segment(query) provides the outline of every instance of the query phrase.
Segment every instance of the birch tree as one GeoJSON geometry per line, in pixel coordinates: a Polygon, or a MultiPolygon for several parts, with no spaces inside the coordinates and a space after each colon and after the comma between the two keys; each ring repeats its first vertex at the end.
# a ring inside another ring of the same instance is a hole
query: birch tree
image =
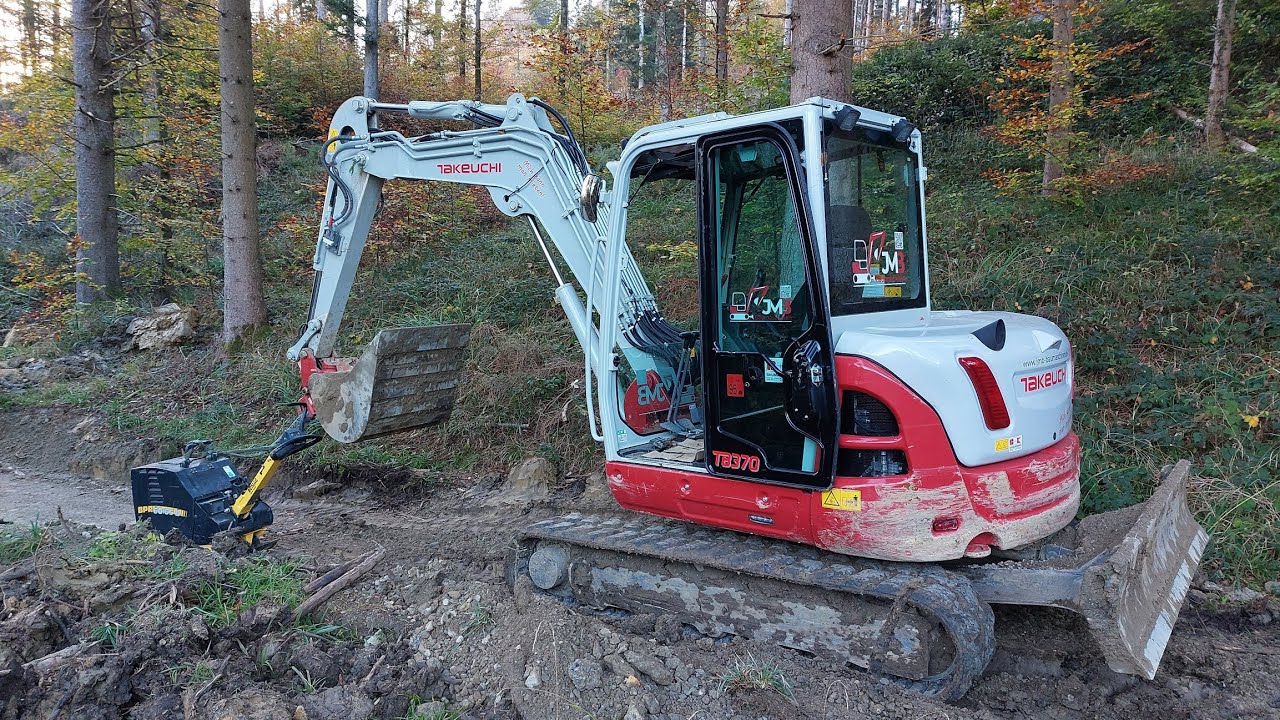
{"type": "Polygon", "coordinates": [[[1222,123],[1228,97],[1230,61],[1233,41],[1236,0],[1218,0],[1208,101],[1204,126],[1207,145],[1217,149],[1225,144],[1226,136],[1222,123]]]}
{"type": "Polygon", "coordinates": [[[76,230],[78,239],[76,265],[79,278],[76,289],[77,303],[88,303],[120,289],[120,270],[118,250],[118,225],[115,188],[115,115],[113,89],[106,85],[111,70],[112,40],[110,21],[110,0],[72,0],[72,44],[76,110],[74,116],[77,215],[76,230]]]}
{"type": "Polygon", "coordinates": [[[252,37],[250,0],[219,0],[219,56],[223,200],[222,204],[224,273],[224,307],[223,342],[230,344],[265,322],[266,312],[263,294],[263,274],[259,249],[256,191],[256,139],[252,61],[252,37]]]}
{"type": "Polygon", "coordinates": [[[1042,186],[1042,195],[1052,195],[1057,191],[1053,183],[1064,174],[1063,165],[1069,152],[1071,96],[1074,91],[1074,76],[1071,59],[1071,53],[1074,33],[1073,22],[1075,0],[1053,0],[1052,9],[1053,34],[1052,39],[1051,72],[1048,105],[1048,126],[1046,131],[1042,186]]]}
{"type": "MultiPolygon", "coordinates": [[[[379,96],[379,68],[378,64],[379,48],[379,39],[381,22],[379,6],[379,0],[367,0],[366,7],[364,39],[365,48],[364,65],[364,96],[376,100],[379,96]]],[[[388,1],[382,0],[384,4],[388,1]]]]}

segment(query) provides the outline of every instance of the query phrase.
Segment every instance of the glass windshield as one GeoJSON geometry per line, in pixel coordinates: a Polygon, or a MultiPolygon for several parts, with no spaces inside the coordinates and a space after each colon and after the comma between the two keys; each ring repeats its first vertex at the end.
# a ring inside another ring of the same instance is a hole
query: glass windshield
{"type": "Polygon", "coordinates": [[[825,135],[825,177],[827,189],[827,243],[832,315],[838,315],[925,306],[925,296],[916,155],[893,142],[885,133],[859,128],[845,133],[828,122],[825,135]]]}

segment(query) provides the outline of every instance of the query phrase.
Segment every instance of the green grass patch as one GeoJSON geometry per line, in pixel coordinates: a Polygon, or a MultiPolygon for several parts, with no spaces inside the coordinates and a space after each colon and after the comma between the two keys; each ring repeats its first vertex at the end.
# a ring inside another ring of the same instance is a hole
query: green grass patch
{"type": "Polygon", "coordinates": [[[794,704],[796,702],[792,685],[781,669],[765,661],[759,660],[749,653],[746,658],[735,659],[734,665],[721,675],[719,688],[723,692],[728,689],[761,690],[773,692],[785,698],[794,704]]]}
{"type": "Polygon", "coordinates": [[[0,529],[0,565],[11,565],[31,557],[48,539],[48,534],[38,523],[33,521],[26,528],[8,528],[0,529]]]}
{"type": "Polygon", "coordinates": [[[194,590],[197,600],[194,610],[205,618],[215,628],[225,627],[233,623],[241,612],[267,601],[291,609],[301,601],[303,581],[296,563],[263,557],[255,557],[226,569],[218,579],[201,582],[194,590]]]}

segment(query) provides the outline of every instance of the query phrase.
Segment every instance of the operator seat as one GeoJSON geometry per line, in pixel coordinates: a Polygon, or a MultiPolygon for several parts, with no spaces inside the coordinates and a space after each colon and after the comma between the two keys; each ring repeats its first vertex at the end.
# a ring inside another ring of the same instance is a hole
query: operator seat
{"type": "Polygon", "coordinates": [[[861,298],[861,287],[854,284],[853,266],[857,241],[862,241],[865,252],[869,250],[869,240],[872,229],[872,222],[869,214],[863,207],[856,205],[833,205],[828,207],[827,232],[832,312],[836,313],[844,306],[858,302],[861,298]]]}

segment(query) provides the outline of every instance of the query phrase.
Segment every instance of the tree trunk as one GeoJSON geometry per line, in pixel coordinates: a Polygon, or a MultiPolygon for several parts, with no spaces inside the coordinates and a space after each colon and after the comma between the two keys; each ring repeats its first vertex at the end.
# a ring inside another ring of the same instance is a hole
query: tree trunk
{"type": "Polygon", "coordinates": [[[252,35],[249,0],[219,0],[219,57],[221,100],[221,128],[223,195],[224,308],[223,341],[229,345],[266,320],[266,310],[263,295],[263,279],[258,236],[258,209],[256,199],[256,141],[252,57],[252,35]]]}
{"type": "MultiPolygon", "coordinates": [[[[143,102],[149,116],[144,122],[144,142],[157,151],[167,143],[169,138],[165,121],[166,115],[164,104],[165,92],[156,63],[162,55],[160,44],[165,40],[162,22],[163,0],[150,0],[143,11],[141,33],[146,49],[147,64],[144,69],[143,102]]],[[[171,261],[170,252],[173,242],[172,205],[168,199],[161,197],[156,202],[158,239],[157,244],[157,280],[152,292],[152,301],[159,306],[171,301],[171,261]]],[[[147,160],[142,170],[153,178],[157,191],[163,193],[170,183],[170,168],[166,163],[147,160]]],[[[155,158],[161,153],[156,152],[148,155],[155,158]]]]}
{"type": "Polygon", "coordinates": [[[844,100],[847,96],[850,71],[850,62],[843,49],[846,31],[850,24],[851,4],[846,0],[796,0],[796,14],[793,21],[794,44],[792,50],[791,102],[795,103],[814,96],[821,96],[836,100],[844,100]]]}
{"type": "Polygon", "coordinates": [[[467,55],[468,55],[466,38],[468,30],[467,11],[467,0],[460,0],[460,7],[458,19],[457,36],[458,79],[461,81],[465,80],[467,73],[467,68],[468,64],[467,55]]]}
{"type": "Polygon", "coordinates": [[[659,122],[666,122],[670,120],[671,105],[669,75],[670,57],[670,44],[668,39],[667,10],[659,5],[655,20],[655,83],[658,89],[659,99],[659,122]]]}
{"type": "Polygon", "coordinates": [[[22,38],[20,42],[20,49],[21,63],[28,76],[34,74],[39,65],[40,45],[38,16],[36,0],[22,0],[22,38]]]}
{"type": "Polygon", "coordinates": [[[62,0],[56,0],[51,6],[50,48],[51,48],[52,61],[56,63],[60,57],[62,50],[62,40],[64,33],[61,20],[61,12],[62,0]]]}
{"type": "Polygon", "coordinates": [[[728,64],[728,43],[727,30],[728,0],[714,0],[715,26],[715,71],[717,99],[723,103],[727,96],[728,64]]]}
{"type": "Polygon", "coordinates": [[[784,5],[783,30],[782,42],[784,48],[791,48],[793,37],[793,24],[794,0],[785,0],[784,5]]]}
{"type": "Polygon", "coordinates": [[[1226,136],[1222,123],[1229,92],[1229,81],[1230,59],[1232,50],[1236,0],[1218,0],[1217,18],[1215,24],[1214,41],[1208,101],[1205,117],[1205,134],[1207,144],[1212,148],[1220,148],[1225,144],[1226,136]]]}
{"type": "Polygon", "coordinates": [[[682,4],[681,33],[681,54],[680,69],[678,76],[683,80],[685,68],[688,66],[688,5],[687,0],[682,4]]]}
{"type": "Polygon", "coordinates": [[[871,0],[856,0],[857,4],[853,16],[853,22],[854,36],[857,40],[855,50],[860,53],[868,49],[870,44],[870,22],[871,0]]]}
{"type": "Polygon", "coordinates": [[[328,6],[324,0],[315,0],[315,12],[317,21],[322,22],[326,20],[329,14],[328,6]]]}
{"type": "Polygon", "coordinates": [[[637,89],[643,89],[645,84],[645,78],[644,74],[645,64],[645,19],[644,6],[645,0],[638,0],[637,4],[638,16],[638,53],[637,76],[637,89]]]}
{"type": "Polygon", "coordinates": [[[390,0],[382,0],[379,5],[377,16],[379,29],[390,24],[390,0]]]}
{"type": "Polygon", "coordinates": [[[115,191],[114,106],[113,89],[102,87],[110,74],[111,55],[110,0],[74,0],[72,4],[72,43],[76,109],[73,121],[75,132],[77,223],[77,271],[81,275],[76,287],[77,303],[87,303],[119,290],[118,226],[115,191]]]}
{"type": "MultiPolygon", "coordinates": [[[[560,45],[561,52],[567,51],[569,22],[569,0],[561,0],[558,21],[558,36],[557,40],[560,45]]],[[[559,94],[559,98],[562,103],[568,99],[568,75],[563,63],[557,63],[558,68],[556,78],[556,84],[559,94]]]]}
{"type": "Polygon", "coordinates": [[[377,99],[379,95],[379,53],[380,17],[379,0],[366,0],[366,8],[364,38],[365,42],[364,73],[364,96],[368,98],[377,99]]]}
{"type": "Polygon", "coordinates": [[[1053,183],[1064,174],[1063,166],[1069,151],[1071,97],[1074,83],[1071,61],[1071,52],[1073,40],[1073,13],[1076,0],[1053,0],[1052,14],[1053,34],[1048,120],[1042,186],[1042,195],[1053,195],[1056,191],[1053,183]]]}
{"type": "Polygon", "coordinates": [[[482,69],[481,10],[481,6],[482,0],[475,0],[474,15],[475,19],[474,26],[474,99],[480,102],[482,93],[482,69]]]}

